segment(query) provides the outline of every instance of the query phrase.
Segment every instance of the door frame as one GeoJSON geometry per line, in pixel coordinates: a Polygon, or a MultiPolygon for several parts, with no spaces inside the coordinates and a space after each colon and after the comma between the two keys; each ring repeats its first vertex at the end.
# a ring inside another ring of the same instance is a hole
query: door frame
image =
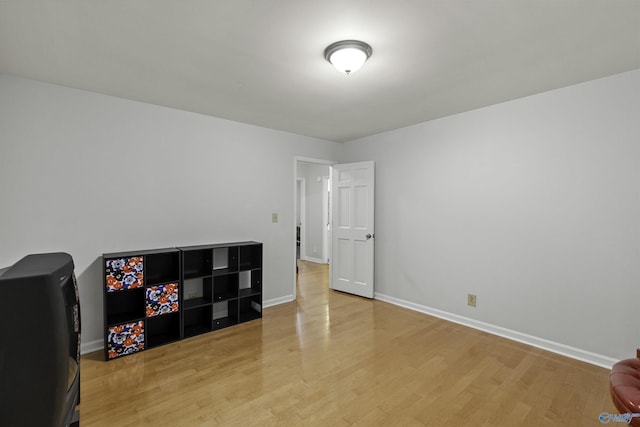
{"type": "MultiPolygon", "coordinates": [[[[300,198],[296,200],[296,204],[300,218],[300,259],[304,261],[306,257],[304,256],[305,252],[306,242],[306,199],[306,178],[296,178],[296,185],[300,184],[300,198]]],[[[296,197],[298,194],[297,187],[296,189],[296,197]]],[[[297,222],[296,225],[297,228],[297,222]]]]}
{"type": "Polygon", "coordinates": [[[323,262],[329,263],[331,258],[331,192],[331,171],[332,167],[329,167],[329,175],[322,177],[323,190],[325,194],[322,202],[323,214],[323,262]]]}
{"type": "MultiPolygon", "coordinates": [[[[296,212],[298,204],[297,191],[298,167],[299,162],[309,163],[329,166],[331,175],[333,171],[333,165],[337,164],[337,161],[313,158],[301,156],[294,156],[293,163],[293,216],[292,233],[292,242],[291,246],[292,250],[293,265],[292,270],[293,274],[292,297],[294,301],[297,299],[297,288],[296,265],[296,241],[295,230],[297,225],[296,222],[297,219],[296,212]]],[[[331,278],[329,278],[329,287],[332,287],[331,278]]],[[[329,261],[329,267],[331,272],[331,261],[329,261]]]]}

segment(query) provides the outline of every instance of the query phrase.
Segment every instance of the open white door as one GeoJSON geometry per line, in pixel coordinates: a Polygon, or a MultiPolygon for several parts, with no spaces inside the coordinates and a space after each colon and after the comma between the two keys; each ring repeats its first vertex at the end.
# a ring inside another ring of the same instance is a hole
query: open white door
{"type": "Polygon", "coordinates": [[[332,289],[370,298],[374,297],[374,184],[375,178],[374,161],[334,165],[332,177],[332,235],[331,284],[332,289]]]}

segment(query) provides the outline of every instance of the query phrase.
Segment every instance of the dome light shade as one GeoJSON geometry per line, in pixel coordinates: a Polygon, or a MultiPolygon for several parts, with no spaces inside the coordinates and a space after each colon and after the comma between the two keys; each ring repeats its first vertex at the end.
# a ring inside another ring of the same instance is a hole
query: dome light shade
{"type": "Polygon", "coordinates": [[[325,50],[325,59],[333,65],[338,70],[348,75],[353,72],[357,71],[372,54],[372,48],[366,43],[355,40],[344,40],[329,45],[325,50]]]}

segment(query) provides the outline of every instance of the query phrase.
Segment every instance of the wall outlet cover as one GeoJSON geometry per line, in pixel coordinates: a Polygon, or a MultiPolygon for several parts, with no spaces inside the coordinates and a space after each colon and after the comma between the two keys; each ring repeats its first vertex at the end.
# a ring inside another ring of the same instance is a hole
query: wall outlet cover
{"type": "Polygon", "coordinates": [[[476,295],[472,294],[468,294],[468,299],[467,304],[472,307],[476,307],[476,295]]]}

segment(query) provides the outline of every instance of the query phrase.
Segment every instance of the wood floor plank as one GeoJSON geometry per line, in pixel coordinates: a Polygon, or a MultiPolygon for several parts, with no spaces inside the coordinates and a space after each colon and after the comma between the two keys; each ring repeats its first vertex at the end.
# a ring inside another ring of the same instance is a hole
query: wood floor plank
{"type": "Polygon", "coordinates": [[[103,361],[101,352],[83,356],[81,363],[81,422],[83,426],[289,426],[308,425],[329,426],[599,426],[598,416],[602,411],[615,412],[608,395],[608,370],[388,304],[328,290],[328,266],[300,261],[297,301],[265,309],[262,319],[185,340],[108,362],[103,361]]]}

